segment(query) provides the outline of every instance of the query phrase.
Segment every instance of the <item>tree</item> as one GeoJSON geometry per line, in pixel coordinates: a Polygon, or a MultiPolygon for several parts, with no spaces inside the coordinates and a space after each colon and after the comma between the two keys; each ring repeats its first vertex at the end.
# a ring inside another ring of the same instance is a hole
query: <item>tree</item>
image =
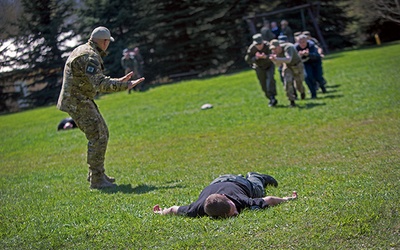
{"type": "Polygon", "coordinates": [[[196,72],[202,75],[225,72],[230,68],[238,68],[244,65],[243,55],[245,48],[248,44],[247,30],[242,19],[245,12],[272,8],[262,1],[234,0],[217,0],[213,1],[205,0],[189,1],[191,0],[172,1],[146,0],[130,1],[124,0],[112,1],[84,0],[85,7],[81,10],[79,15],[82,20],[78,24],[83,33],[88,33],[88,27],[93,28],[99,25],[107,26],[118,40],[109,48],[110,55],[105,58],[106,67],[111,75],[121,72],[119,61],[123,48],[140,46],[145,62],[145,73],[146,79],[164,78],[173,74],[187,72],[196,72]]]}
{"type": "Polygon", "coordinates": [[[400,1],[398,0],[368,0],[371,4],[372,5],[374,10],[378,13],[379,16],[388,21],[394,22],[398,24],[400,24],[400,1]]]}
{"type": "Polygon", "coordinates": [[[375,36],[379,36],[381,41],[384,42],[396,40],[400,39],[400,32],[395,32],[398,28],[399,23],[391,20],[394,19],[395,15],[391,16],[394,18],[384,18],[384,10],[389,6],[391,6],[390,14],[391,13],[399,12],[398,1],[370,0],[354,0],[349,2],[349,8],[345,9],[347,15],[352,18],[352,22],[347,25],[346,33],[350,35],[354,43],[358,45],[375,44],[376,40],[375,36]],[[389,5],[389,3],[393,4],[389,5]]]}
{"type": "Polygon", "coordinates": [[[4,41],[7,37],[6,36],[11,33],[15,33],[15,31],[9,24],[16,21],[18,17],[21,13],[22,12],[21,8],[21,4],[19,1],[3,0],[1,1],[0,2],[0,8],[2,11],[2,15],[0,15],[0,30],[2,31],[0,34],[0,41],[4,41]]]}
{"type": "Polygon", "coordinates": [[[65,45],[64,43],[75,35],[71,30],[71,23],[65,22],[72,14],[72,2],[68,0],[64,1],[50,0],[21,0],[22,8],[23,12],[16,22],[10,22],[9,24],[14,32],[10,32],[6,35],[7,41],[12,43],[7,49],[0,51],[0,56],[3,60],[0,63],[0,67],[8,67],[15,70],[25,69],[26,73],[26,78],[33,79],[32,85],[40,83],[46,84],[46,87],[40,91],[32,93],[28,98],[33,105],[41,105],[53,102],[57,99],[61,83],[62,67],[64,63],[63,55],[72,49],[65,45]]]}

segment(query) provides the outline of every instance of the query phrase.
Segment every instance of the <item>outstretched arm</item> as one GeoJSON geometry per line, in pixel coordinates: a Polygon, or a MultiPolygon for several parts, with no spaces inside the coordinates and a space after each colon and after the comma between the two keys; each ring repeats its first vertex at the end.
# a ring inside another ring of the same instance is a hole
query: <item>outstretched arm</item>
{"type": "Polygon", "coordinates": [[[146,79],[143,77],[141,78],[140,78],[136,80],[130,81],[128,87],[128,89],[131,89],[146,79]]]}
{"type": "Polygon", "coordinates": [[[286,202],[290,200],[297,199],[297,192],[295,191],[294,190],[291,197],[281,197],[283,198],[272,196],[268,196],[263,198],[268,205],[272,207],[273,206],[275,206],[283,202],[286,202]]]}
{"type": "Polygon", "coordinates": [[[171,206],[173,207],[162,209],[158,204],[153,207],[153,212],[157,214],[165,215],[170,214],[177,215],[178,210],[179,206],[171,206]]]}
{"type": "Polygon", "coordinates": [[[117,79],[117,81],[122,82],[129,82],[128,85],[128,89],[131,89],[146,79],[143,77],[136,80],[134,80],[130,81],[131,78],[134,74],[134,72],[132,71],[130,72],[124,76],[120,78],[117,79]]]}

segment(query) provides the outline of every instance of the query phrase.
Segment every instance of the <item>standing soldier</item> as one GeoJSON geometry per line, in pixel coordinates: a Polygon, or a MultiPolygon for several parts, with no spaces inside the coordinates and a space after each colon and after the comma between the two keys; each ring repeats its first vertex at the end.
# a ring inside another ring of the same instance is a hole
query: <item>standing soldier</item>
{"type": "Polygon", "coordinates": [[[245,58],[246,62],[250,65],[255,69],[258,80],[265,95],[269,100],[269,106],[271,107],[275,106],[279,102],[274,98],[277,94],[276,87],[276,82],[274,78],[275,67],[273,63],[269,58],[270,52],[269,47],[269,43],[266,41],[264,41],[261,34],[255,34],[253,37],[253,43],[249,47],[246,54],[245,58]]]}
{"type": "Polygon", "coordinates": [[[289,22],[286,20],[282,20],[281,23],[281,34],[279,35],[283,35],[287,36],[287,40],[291,43],[295,43],[294,35],[292,30],[289,25],[289,22]]]}
{"type": "MultiPolygon", "coordinates": [[[[127,74],[130,72],[134,72],[133,73],[132,77],[134,77],[136,73],[135,66],[137,69],[137,63],[134,58],[131,54],[127,48],[123,50],[123,55],[121,59],[121,65],[124,70],[124,73],[127,74]]],[[[128,91],[129,95],[131,91],[131,89],[130,88],[128,91]]]]}
{"type": "Polygon", "coordinates": [[[74,49],[68,58],[64,68],[63,83],[57,106],[57,108],[68,113],[76,123],[80,130],[84,132],[88,141],[87,162],[89,166],[88,180],[91,188],[99,189],[101,188],[114,187],[115,179],[106,175],[104,165],[105,155],[109,136],[109,132],[107,126],[94,101],[94,98],[98,92],[115,92],[130,89],[145,79],[143,78],[133,81],[129,81],[133,73],[133,71],[120,78],[111,78],[103,74],[104,67],[102,57],[106,56],[106,51],[111,41],[115,41],[106,27],[97,27],[92,32],[89,41],[85,44],[81,45],[74,49]]]}
{"type": "Polygon", "coordinates": [[[270,26],[270,24],[268,20],[264,20],[264,26],[261,28],[260,33],[262,34],[263,40],[268,41],[268,42],[271,41],[271,40],[276,38],[275,34],[271,31],[270,26]]]}
{"type": "Polygon", "coordinates": [[[293,44],[288,42],[281,43],[275,39],[270,42],[270,48],[272,52],[270,58],[277,66],[283,64],[282,73],[286,94],[290,102],[290,107],[296,107],[295,100],[295,92],[294,83],[296,88],[301,94],[301,99],[305,99],[305,92],[303,84],[304,76],[304,66],[299,55],[298,54],[296,49],[293,44]]]}
{"type": "MultiPolygon", "coordinates": [[[[133,51],[133,55],[135,62],[135,72],[134,79],[137,79],[143,77],[144,73],[144,61],[142,55],[141,55],[139,47],[135,47],[133,51]]],[[[136,88],[140,91],[143,90],[144,81],[135,87],[136,88]]]]}

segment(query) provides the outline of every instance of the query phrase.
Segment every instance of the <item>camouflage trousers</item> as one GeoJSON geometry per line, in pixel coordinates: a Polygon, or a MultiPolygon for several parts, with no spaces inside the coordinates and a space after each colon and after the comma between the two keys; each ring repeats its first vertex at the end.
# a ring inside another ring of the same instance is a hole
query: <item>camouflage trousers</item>
{"type": "Polygon", "coordinates": [[[286,95],[290,101],[294,101],[295,99],[295,92],[296,90],[300,92],[301,93],[305,93],[305,90],[303,85],[304,77],[304,66],[302,62],[294,66],[289,66],[289,67],[284,64],[282,71],[282,73],[286,95]]]}
{"type": "Polygon", "coordinates": [[[71,117],[76,123],[80,130],[84,132],[88,142],[87,158],[87,162],[89,165],[89,172],[94,175],[104,173],[105,169],[104,168],[105,155],[107,147],[109,136],[109,132],[105,121],[100,113],[98,108],[96,104],[92,101],[80,108],[78,112],[74,113],[69,113],[71,117]]]}

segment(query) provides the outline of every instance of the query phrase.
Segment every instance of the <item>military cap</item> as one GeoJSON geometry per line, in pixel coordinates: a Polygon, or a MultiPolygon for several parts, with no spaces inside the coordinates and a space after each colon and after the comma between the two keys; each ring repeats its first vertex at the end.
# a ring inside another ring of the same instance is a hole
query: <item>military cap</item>
{"type": "Polygon", "coordinates": [[[271,40],[270,43],[269,49],[271,49],[271,50],[276,48],[276,47],[280,46],[280,44],[279,40],[275,39],[271,40]]]}
{"type": "Polygon", "coordinates": [[[114,39],[111,35],[109,30],[105,27],[101,26],[96,28],[92,31],[90,38],[103,39],[107,39],[111,41],[114,41],[114,39]]]}
{"type": "Polygon", "coordinates": [[[261,34],[259,33],[254,35],[253,34],[253,38],[252,36],[254,42],[257,44],[259,44],[263,43],[263,39],[261,34]]]}
{"type": "Polygon", "coordinates": [[[296,37],[302,34],[302,32],[300,30],[299,32],[295,32],[294,35],[296,37]]]}
{"type": "Polygon", "coordinates": [[[289,41],[288,40],[287,36],[285,35],[281,35],[278,37],[278,41],[282,43],[285,42],[289,41]]]}
{"type": "Polygon", "coordinates": [[[302,34],[299,36],[298,37],[299,41],[301,39],[307,39],[308,38],[307,35],[303,34],[302,34]]]}

